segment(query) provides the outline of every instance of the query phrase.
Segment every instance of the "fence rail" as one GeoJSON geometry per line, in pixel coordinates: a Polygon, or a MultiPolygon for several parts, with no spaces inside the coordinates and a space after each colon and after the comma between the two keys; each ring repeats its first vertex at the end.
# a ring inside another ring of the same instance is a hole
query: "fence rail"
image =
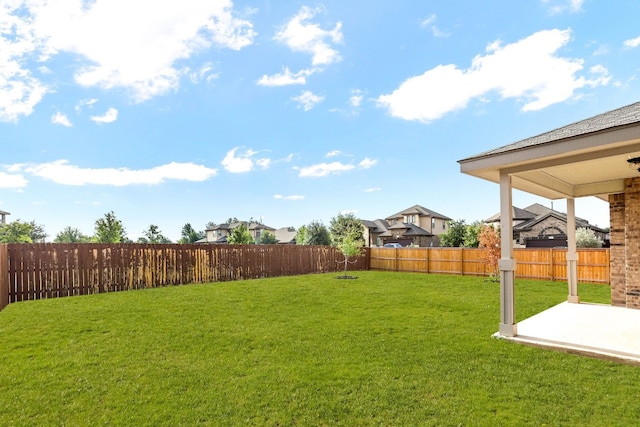
{"type": "MultiPolygon", "coordinates": [[[[0,310],[10,303],[27,300],[50,298],[184,284],[199,283],[341,271],[343,257],[336,248],[323,246],[265,245],[227,245],[59,244],[0,244],[0,310]]],[[[464,248],[370,248],[348,268],[355,270],[378,270],[486,276],[490,274],[481,250],[464,248]]],[[[517,262],[516,277],[553,280],[566,280],[566,249],[514,249],[514,257],[517,262]]],[[[578,249],[578,280],[582,282],[609,283],[609,249],[578,249]]]]}
{"type": "MultiPolygon", "coordinates": [[[[492,273],[483,259],[483,254],[482,250],[470,248],[370,248],[370,269],[375,270],[422,272],[427,273],[439,273],[486,276],[492,273]]],[[[514,257],[517,263],[516,272],[516,277],[537,279],[556,280],[566,280],[567,274],[566,249],[557,249],[514,249],[514,257]]],[[[578,264],[577,269],[578,281],[596,283],[609,283],[609,249],[578,249],[578,264]]]]}
{"type": "MultiPolygon", "coordinates": [[[[323,246],[257,245],[210,245],[76,244],[9,244],[1,246],[6,254],[0,253],[0,291],[8,303],[30,300],[184,284],[227,281],[245,279],[341,271],[343,256],[336,248],[323,246]],[[7,263],[6,273],[2,274],[2,259],[7,263]],[[4,286],[2,278],[6,278],[4,286]]],[[[355,265],[350,265],[351,269],[368,269],[367,256],[357,258],[355,265]]]]}

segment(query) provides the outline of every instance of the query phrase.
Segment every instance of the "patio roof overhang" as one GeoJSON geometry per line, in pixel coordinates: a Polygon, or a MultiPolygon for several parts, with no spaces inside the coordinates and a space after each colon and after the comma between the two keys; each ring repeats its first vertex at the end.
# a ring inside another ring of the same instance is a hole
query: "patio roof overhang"
{"type": "Polygon", "coordinates": [[[624,192],[624,178],[640,177],[640,164],[635,166],[627,161],[632,158],[640,157],[640,103],[638,103],[524,140],[459,161],[461,172],[499,184],[501,172],[510,175],[513,188],[550,199],[571,198],[594,196],[607,201],[609,194],[624,192]],[[624,121],[619,117],[621,110],[624,121]]]}
{"type": "Polygon", "coordinates": [[[518,336],[515,314],[514,281],[517,262],[513,257],[513,221],[512,188],[551,199],[565,198],[567,202],[567,264],[568,302],[579,303],[577,280],[577,270],[575,198],[593,196],[609,201],[609,194],[625,193],[625,178],[640,177],[640,101],[560,128],[470,157],[459,161],[461,172],[497,183],[500,189],[501,257],[498,264],[501,280],[501,321],[498,335],[508,337],[518,336]],[[637,162],[628,162],[636,157],[637,162]]]}

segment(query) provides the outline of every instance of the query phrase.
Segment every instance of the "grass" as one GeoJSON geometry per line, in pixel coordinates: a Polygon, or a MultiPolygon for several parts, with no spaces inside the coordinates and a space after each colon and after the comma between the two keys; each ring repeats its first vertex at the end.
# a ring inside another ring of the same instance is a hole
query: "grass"
{"type": "MultiPolygon", "coordinates": [[[[499,324],[499,285],[483,278],[363,271],[357,280],[337,280],[332,274],[196,285],[18,303],[0,312],[0,426],[168,425],[387,426],[637,425],[640,415],[637,399],[640,368],[491,339],[499,324]]],[[[567,299],[565,283],[521,280],[516,283],[518,320],[522,319],[567,299]]],[[[609,287],[580,284],[581,300],[608,303],[609,287]]]]}

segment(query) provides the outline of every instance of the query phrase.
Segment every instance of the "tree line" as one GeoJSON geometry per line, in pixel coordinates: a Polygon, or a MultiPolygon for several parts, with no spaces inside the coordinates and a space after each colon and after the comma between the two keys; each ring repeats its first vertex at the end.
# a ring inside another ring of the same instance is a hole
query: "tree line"
{"type": "MultiPolygon", "coordinates": [[[[163,244],[174,243],[166,237],[157,225],[152,224],[142,232],[143,236],[134,241],[129,238],[123,222],[111,211],[95,221],[93,236],[82,233],[77,227],[68,226],[58,233],[52,241],[56,243],[136,243],[163,244]]],[[[340,214],[332,219],[328,229],[321,221],[313,221],[307,225],[303,226],[297,231],[296,244],[315,245],[341,245],[345,239],[349,239],[357,244],[364,245],[363,233],[364,229],[360,220],[352,214],[340,214]]],[[[12,222],[0,225],[0,243],[40,243],[45,241],[48,236],[43,226],[33,221],[26,222],[19,219],[12,222]]],[[[274,234],[268,231],[263,232],[257,242],[253,238],[246,225],[235,217],[231,217],[225,222],[230,223],[242,223],[231,231],[227,239],[228,244],[274,244],[278,242],[274,234]]],[[[206,237],[206,232],[197,230],[188,222],[182,227],[180,239],[175,243],[186,244],[194,243],[206,237]]],[[[206,228],[214,228],[217,224],[208,221],[206,228]]],[[[249,222],[254,222],[252,217],[249,222]]]]}

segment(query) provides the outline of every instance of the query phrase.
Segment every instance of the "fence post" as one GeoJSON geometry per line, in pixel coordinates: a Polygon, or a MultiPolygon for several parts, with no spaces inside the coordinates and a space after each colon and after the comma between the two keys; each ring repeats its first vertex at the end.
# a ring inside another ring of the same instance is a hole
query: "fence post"
{"type": "Polygon", "coordinates": [[[0,311],[9,304],[9,285],[8,262],[8,249],[7,244],[1,244],[0,247],[0,311]]]}

